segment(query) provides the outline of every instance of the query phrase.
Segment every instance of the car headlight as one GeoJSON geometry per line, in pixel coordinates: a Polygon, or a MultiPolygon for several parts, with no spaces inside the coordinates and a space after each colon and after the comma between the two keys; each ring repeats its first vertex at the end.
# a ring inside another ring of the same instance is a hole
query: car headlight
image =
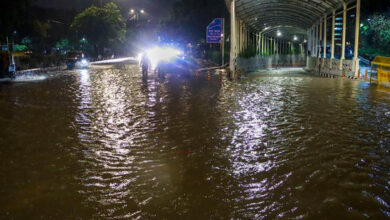
{"type": "Polygon", "coordinates": [[[83,66],[87,66],[88,65],[88,61],[86,59],[82,59],[81,62],[81,63],[83,66]]]}

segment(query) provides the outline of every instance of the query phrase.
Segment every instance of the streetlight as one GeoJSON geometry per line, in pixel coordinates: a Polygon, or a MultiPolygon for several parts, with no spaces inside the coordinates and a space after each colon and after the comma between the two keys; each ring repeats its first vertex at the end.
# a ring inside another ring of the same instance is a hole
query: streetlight
{"type": "Polygon", "coordinates": [[[146,13],[144,9],[137,10],[133,9],[130,9],[130,14],[132,15],[130,19],[131,20],[139,20],[139,18],[141,14],[145,14],[146,13]]]}

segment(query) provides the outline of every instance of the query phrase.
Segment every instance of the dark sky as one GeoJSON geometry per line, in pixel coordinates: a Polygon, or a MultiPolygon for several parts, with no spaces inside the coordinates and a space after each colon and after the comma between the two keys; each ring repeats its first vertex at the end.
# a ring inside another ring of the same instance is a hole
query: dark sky
{"type": "MultiPolygon", "coordinates": [[[[132,8],[137,9],[144,9],[153,17],[160,18],[160,17],[168,15],[173,3],[177,0],[109,0],[118,4],[118,5],[122,11],[126,11],[132,8]]],[[[82,10],[92,4],[99,4],[100,1],[104,2],[108,2],[108,0],[36,0],[38,5],[50,8],[67,8],[69,9],[73,8],[78,10],[82,10]]]]}

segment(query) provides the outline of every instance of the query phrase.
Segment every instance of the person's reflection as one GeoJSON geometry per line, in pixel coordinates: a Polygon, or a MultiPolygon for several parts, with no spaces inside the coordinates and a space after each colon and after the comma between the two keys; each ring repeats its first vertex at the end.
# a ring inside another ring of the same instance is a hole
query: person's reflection
{"type": "Polygon", "coordinates": [[[147,77],[142,77],[141,92],[147,96],[148,94],[148,81],[147,77]]]}

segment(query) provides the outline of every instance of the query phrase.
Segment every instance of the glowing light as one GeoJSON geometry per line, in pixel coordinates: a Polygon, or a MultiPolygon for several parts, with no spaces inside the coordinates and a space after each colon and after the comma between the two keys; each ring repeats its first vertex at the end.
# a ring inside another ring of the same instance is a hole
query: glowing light
{"type": "Polygon", "coordinates": [[[142,9],[141,8],[140,13],[144,14],[146,12],[142,9]]]}
{"type": "Polygon", "coordinates": [[[112,59],[107,60],[99,61],[92,62],[92,64],[111,64],[123,62],[128,61],[137,61],[138,59],[134,57],[126,57],[122,58],[112,59]]]}
{"type": "Polygon", "coordinates": [[[89,62],[85,59],[84,59],[80,62],[84,65],[87,65],[88,63],[89,62]]]}
{"type": "Polygon", "coordinates": [[[82,59],[80,63],[81,67],[88,67],[89,64],[87,60],[86,59],[82,59]]]}
{"type": "Polygon", "coordinates": [[[304,43],[307,43],[307,40],[305,38],[304,43]]]}
{"type": "Polygon", "coordinates": [[[141,62],[143,54],[144,53],[140,53],[137,55],[137,59],[140,63],[141,62]]]}
{"type": "Polygon", "coordinates": [[[134,12],[134,9],[131,9],[130,12],[132,14],[134,14],[135,10],[134,12]]]}
{"type": "Polygon", "coordinates": [[[152,49],[148,51],[147,50],[147,55],[151,62],[153,68],[157,67],[158,63],[163,62],[168,62],[182,54],[183,54],[183,52],[177,49],[170,47],[156,47],[152,49]]]}
{"type": "Polygon", "coordinates": [[[279,31],[277,31],[277,36],[280,37],[282,36],[282,33],[279,31]]]}
{"type": "Polygon", "coordinates": [[[298,37],[296,36],[294,36],[294,41],[297,41],[298,39],[298,37]]]}

